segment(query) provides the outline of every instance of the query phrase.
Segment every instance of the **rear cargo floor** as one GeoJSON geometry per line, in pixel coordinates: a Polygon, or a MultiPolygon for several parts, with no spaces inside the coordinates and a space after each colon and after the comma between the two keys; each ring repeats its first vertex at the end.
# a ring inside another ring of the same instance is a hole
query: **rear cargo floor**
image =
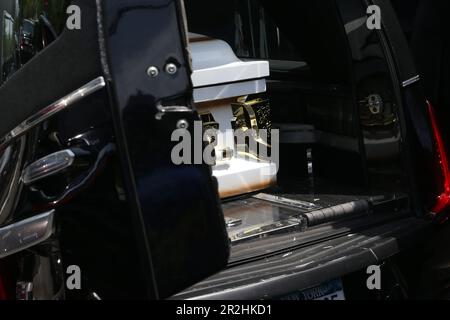
{"type": "Polygon", "coordinates": [[[313,195],[260,193],[247,198],[223,203],[223,209],[228,229],[229,238],[233,244],[274,234],[290,231],[301,231],[314,226],[363,214],[369,214],[370,207],[369,202],[370,197],[364,196],[322,195],[320,197],[313,195]]]}

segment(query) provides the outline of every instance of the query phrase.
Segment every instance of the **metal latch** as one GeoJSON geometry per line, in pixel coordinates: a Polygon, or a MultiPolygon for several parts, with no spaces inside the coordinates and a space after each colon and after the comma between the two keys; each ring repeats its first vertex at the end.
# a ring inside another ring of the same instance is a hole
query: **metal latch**
{"type": "Polygon", "coordinates": [[[156,120],[162,120],[163,116],[169,113],[192,113],[193,111],[192,109],[185,106],[162,106],[162,104],[160,103],[158,103],[157,108],[159,112],[155,115],[156,120]]]}

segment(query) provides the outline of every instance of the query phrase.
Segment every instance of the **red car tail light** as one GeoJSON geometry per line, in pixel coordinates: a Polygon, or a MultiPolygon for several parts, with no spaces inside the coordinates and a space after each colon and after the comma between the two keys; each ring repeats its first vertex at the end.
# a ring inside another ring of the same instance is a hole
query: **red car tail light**
{"type": "Polygon", "coordinates": [[[437,119],[434,108],[428,100],[427,102],[428,111],[432,126],[433,136],[435,140],[436,146],[436,154],[443,180],[443,186],[442,194],[438,196],[436,203],[432,209],[432,213],[439,214],[446,210],[450,208],[450,172],[448,164],[448,160],[447,155],[437,119]]]}

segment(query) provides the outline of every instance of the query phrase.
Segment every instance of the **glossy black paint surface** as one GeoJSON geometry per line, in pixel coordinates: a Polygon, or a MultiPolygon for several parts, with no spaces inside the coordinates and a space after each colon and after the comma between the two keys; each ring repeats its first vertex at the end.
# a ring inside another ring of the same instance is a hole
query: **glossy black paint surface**
{"type": "MultiPolygon", "coordinates": [[[[15,299],[15,284],[20,281],[34,282],[34,299],[88,298],[94,291],[103,297],[144,297],[135,242],[127,214],[128,210],[125,200],[121,200],[115,187],[118,183],[114,154],[115,150],[108,98],[105,90],[85,99],[40,125],[35,127],[0,151],[0,228],[55,207],[57,214],[57,227],[52,239],[28,251],[22,252],[0,261],[3,278],[7,278],[8,299],[15,299]],[[24,186],[21,180],[22,171],[28,165],[42,157],[65,148],[81,148],[91,155],[87,167],[81,166],[30,186],[24,186]],[[65,293],[66,268],[70,265],[80,266],[82,273],[82,290],[65,293]],[[116,283],[109,286],[111,279],[117,279],[116,283]]],[[[0,60],[1,73],[0,86],[30,96],[37,94],[32,89],[39,85],[37,78],[44,72],[47,78],[52,78],[61,66],[56,62],[54,54],[65,55],[61,50],[41,52],[61,34],[67,17],[66,8],[71,1],[13,1],[5,0],[0,3],[0,13],[6,12],[11,22],[8,26],[8,47],[4,46],[5,24],[1,18],[0,37],[3,41],[2,52],[6,58],[0,60]],[[25,73],[26,80],[13,83],[8,81],[13,75],[20,72],[25,73]],[[33,63],[38,74],[21,70],[33,63]],[[39,60],[35,56],[42,52],[39,60]],[[46,64],[50,59],[54,65],[46,64]]],[[[48,97],[39,103],[32,99],[27,106],[26,99],[22,99],[26,108],[37,110],[78,88],[80,84],[73,82],[56,94],[58,83],[46,87],[45,92],[38,92],[48,97]]],[[[95,16],[95,12],[88,12],[91,1],[74,1],[83,7],[84,26],[93,26],[89,32],[96,35],[96,24],[88,20],[95,16]]],[[[3,111],[12,113],[16,110],[4,101],[0,101],[0,107],[3,111]]],[[[5,125],[10,129],[26,118],[19,118],[18,122],[5,125]]],[[[69,68],[79,68],[79,65],[69,65],[69,68]]],[[[81,44],[71,41],[75,47],[81,44]]],[[[86,58],[97,60],[97,56],[86,58]]]]}
{"type": "Polygon", "coordinates": [[[408,177],[413,196],[412,199],[419,214],[427,213],[436,203],[437,196],[443,192],[443,178],[439,166],[439,160],[436,153],[436,146],[432,132],[429,116],[427,112],[426,98],[423,87],[423,83],[419,81],[407,86],[401,85],[406,81],[418,75],[411,50],[402,31],[399,21],[391,4],[383,1],[376,0],[372,1],[385,12],[383,16],[383,30],[380,35],[384,41],[386,55],[390,58],[390,63],[397,80],[399,98],[401,102],[400,114],[406,156],[404,162],[410,173],[408,177]]]}
{"type": "MultiPolygon", "coordinates": [[[[0,86],[25,65],[38,53],[55,40],[57,36],[63,29],[65,18],[65,7],[69,1],[41,1],[5,0],[0,3],[0,86]]],[[[33,212],[27,198],[27,189],[23,187],[21,176],[24,166],[34,160],[36,150],[40,147],[35,142],[41,128],[35,128],[30,133],[14,141],[4,149],[0,151],[0,225],[16,220],[33,212]]],[[[8,107],[0,102],[1,109],[8,107]]]]}
{"type": "Polygon", "coordinates": [[[376,30],[369,30],[366,25],[367,8],[361,0],[351,0],[343,2],[337,2],[337,7],[346,30],[346,36],[349,47],[355,91],[355,102],[357,106],[357,114],[359,118],[358,125],[362,138],[362,147],[371,193],[376,194],[381,192],[404,193],[409,193],[407,179],[407,168],[403,165],[404,157],[403,135],[406,133],[401,130],[400,112],[401,102],[396,94],[395,80],[393,78],[387,62],[387,58],[376,30]],[[369,99],[374,99],[380,103],[376,106],[369,99]],[[391,183],[385,184],[388,179],[391,183]]]}
{"type": "Polygon", "coordinates": [[[174,145],[170,137],[180,119],[188,120],[191,130],[197,117],[194,111],[168,114],[158,120],[156,116],[158,112],[157,106],[185,106],[192,109],[192,91],[190,79],[191,72],[186,53],[186,45],[180,11],[180,3],[176,1],[158,0],[153,1],[133,0],[129,1],[104,1],[104,28],[107,46],[108,64],[112,79],[111,88],[119,148],[122,155],[126,155],[125,176],[130,201],[137,201],[134,214],[140,215],[145,228],[145,233],[154,273],[158,297],[163,298],[175,293],[181,289],[225,266],[228,256],[228,242],[215,185],[209,168],[205,165],[189,165],[175,166],[171,160],[171,150],[174,145]],[[147,68],[155,65],[160,71],[159,76],[152,78],[147,75],[147,68]],[[165,72],[165,66],[170,63],[176,64],[178,71],[173,76],[165,72]],[[127,177],[127,168],[132,170],[127,177]]]}

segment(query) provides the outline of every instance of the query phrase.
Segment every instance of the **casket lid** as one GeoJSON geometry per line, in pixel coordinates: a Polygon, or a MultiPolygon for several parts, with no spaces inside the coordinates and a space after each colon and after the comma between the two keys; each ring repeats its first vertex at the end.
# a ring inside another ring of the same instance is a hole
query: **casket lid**
{"type": "Polygon", "coordinates": [[[264,78],[270,75],[269,65],[268,61],[252,60],[241,61],[235,54],[232,49],[225,41],[210,38],[197,34],[189,33],[190,42],[189,46],[192,59],[193,69],[192,81],[195,87],[202,87],[250,80],[264,78]]]}

